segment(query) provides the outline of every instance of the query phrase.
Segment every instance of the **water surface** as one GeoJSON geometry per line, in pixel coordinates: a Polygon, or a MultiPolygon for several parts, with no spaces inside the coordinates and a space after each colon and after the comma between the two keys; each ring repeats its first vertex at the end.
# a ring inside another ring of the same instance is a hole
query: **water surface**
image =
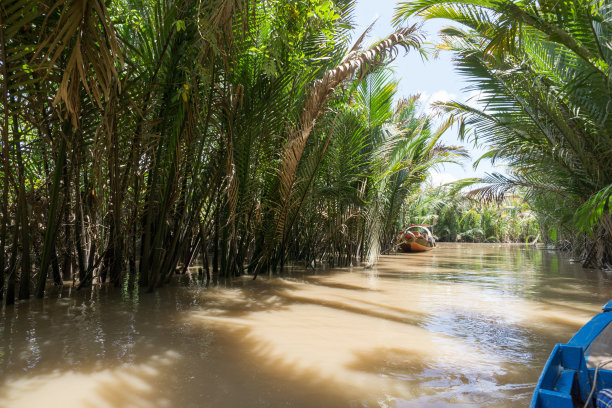
{"type": "Polygon", "coordinates": [[[4,311],[0,317],[0,407],[315,407],[526,407],[540,371],[554,343],[565,342],[612,297],[612,275],[571,264],[555,252],[517,245],[447,244],[427,253],[385,256],[374,270],[358,268],[313,272],[294,271],[282,278],[251,280],[245,277],[207,289],[187,282],[149,294],[127,296],[116,290],[105,288],[86,293],[64,290],[49,299],[26,301],[4,311]]]}

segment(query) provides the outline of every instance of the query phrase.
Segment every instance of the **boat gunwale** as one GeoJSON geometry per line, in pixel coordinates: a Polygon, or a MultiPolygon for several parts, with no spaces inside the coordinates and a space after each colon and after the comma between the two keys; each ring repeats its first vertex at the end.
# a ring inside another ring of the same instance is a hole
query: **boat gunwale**
{"type": "MultiPolygon", "coordinates": [[[[553,364],[556,364],[556,360],[560,351],[563,346],[576,347],[580,347],[585,353],[590,345],[605,329],[608,325],[612,323],[612,309],[608,306],[612,305],[612,299],[602,308],[602,312],[597,314],[577,331],[567,344],[560,343],[556,344],[550,354],[542,370],[541,374],[534,390],[533,396],[529,408],[535,408],[539,407],[538,402],[539,400],[540,390],[546,390],[546,388],[542,388],[543,383],[549,371],[553,369],[553,364]]],[[[592,383],[596,368],[587,368],[587,373],[592,383]]],[[[608,369],[599,369],[599,375],[603,374],[612,377],[612,370],[608,369]]],[[[585,364],[588,359],[589,355],[585,354],[584,355],[585,364]]]]}

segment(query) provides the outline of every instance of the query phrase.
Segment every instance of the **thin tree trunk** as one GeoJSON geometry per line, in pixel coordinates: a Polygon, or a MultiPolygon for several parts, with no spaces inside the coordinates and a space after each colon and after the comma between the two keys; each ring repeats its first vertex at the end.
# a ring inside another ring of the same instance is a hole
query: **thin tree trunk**
{"type": "MultiPolygon", "coordinates": [[[[92,239],[91,241],[89,253],[88,263],[88,267],[87,271],[91,270],[96,258],[96,241],[92,239]]],[[[83,279],[87,279],[86,273],[83,279]]],[[[81,284],[84,282],[82,281],[79,283],[81,284]]]]}
{"type": "Polygon", "coordinates": [[[124,263],[123,260],[123,240],[121,232],[122,204],[122,199],[123,195],[120,189],[122,187],[121,176],[119,168],[119,154],[118,156],[119,144],[116,122],[116,115],[113,108],[111,119],[112,117],[112,122],[109,126],[110,138],[110,155],[111,161],[109,164],[109,176],[111,195],[112,215],[111,219],[112,225],[112,234],[110,238],[112,247],[112,257],[110,261],[110,282],[116,287],[120,287],[124,263]]]}
{"type": "MultiPolygon", "coordinates": [[[[222,275],[227,278],[229,276],[228,265],[228,227],[224,225],[226,225],[226,218],[224,215],[223,220],[223,225],[225,226],[222,231],[220,245],[220,253],[221,257],[220,262],[220,266],[222,275]]],[[[227,208],[223,208],[224,214],[227,208]]]]}
{"type": "Polygon", "coordinates": [[[212,268],[214,276],[219,276],[219,269],[218,271],[219,263],[219,216],[218,211],[219,207],[215,208],[214,221],[214,226],[213,249],[213,257],[212,264],[213,262],[212,268]]]}
{"type": "Polygon", "coordinates": [[[55,285],[59,286],[63,286],[63,281],[60,272],[59,261],[56,248],[54,246],[53,251],[53,256],[51,264],[53,281],[55,285]]]}
{"type": "Polygon", "coordinates": [[[80,179],[81,158],[80,145],[76,148],[75,157],[75,161],[77,165],[74,176],[74,191],[75,213],[74,233],[75,237],[75,247],[77,255],[78,265],[78,272],[79,282],[84,279],[87,268],[87,262],[83,248],[85,244],[84,239],[85,235],[84,226],[84,217],[80,179]]]}
{"type": "Polygon", "coordinates": [[[4,111],[2,126],[2,153],[4,169],[2,193],[2,216],[0,228],[0,304],[2,299],[4,291],[4,287],[6,260],[6,247],[9,212],[9,179],[11,172],[10,158],[9,127],[9,118],[10,110],[8,104],[8,77],[7,58],[5,46],[4,29],[4,25],[2,13],[0,13],[0,52],[2,56],[2,75],[3,79],[2,100],[4,111]]]}
{"type": "Polygon", "coordinates": [[[14,228],[13,235],[15,237],[13,240],[13,248],[11,252],[11,256],[9,264],[6,297],[6,305],[11,305],[15,303],[15,293],[16,271],[16,263],[18,252],[17,239],[18,229],[18,220],[14,228]]]}
{"type": "MultiPolygon", "coordinates": [[[[60,145],[56,165],[54,172],[53,184],[49,211],[47,215],[47,221],[41,261],[41,269],[39,273],[36,289],[36,297],[41,299],[44,295],[45,287],[49,267],[52,256],[52,251],[57,234],[57,215],[60,204],[60,194],[59,194],[62,171],[66,161],[66,138],[60,135],[60,145]]],[[[64,124],[64,129],[67,133],[71,133],[72,129],[72,125],[68,119],[64,124]]]]}
{"type": "Polygon", "coordinates": [[[208,236],[201,224],[200,229],[201,241],[200,239],[202,256],[203,266],[206,273],[206,277],[207,279],[206,283],[207,287],[210,283],[211,279],[208,256],[208,242],[207,238],[208,236]]]}
{"type": "Polygon", "coordinates": [[[64,216],[59,219],[63,218],[64,228],[64,240],[61,271],[62,275],[62,281],[72,281],[72,264],[71,241],[72,241],[70,223],[70,207],[69,203],[71,202],[70,187],[70,176],[68,166],[70,165],[68,164],[63,167],[62,176],[63,202],[64,206],[61,211],[64,216]]]}
{"type": "MultiPolygon", "coordinates": [[[[138,227],[139,211],[138,209],[140,201],[140,187],[139,176],[138,171],[134,178],[134,200],[132,214],[132,255],[130,261],[130,265],[131,273],[128,279],[128,286],[130,291],[132,290],[135,283],[136,277],[142,274],[142,264],[140,260],[138,262],[138,271],[136,267],[137,256],[140,252],[138,249],[138,242],[137,238],[138,232],[138,227]]],[[[132,167],[136,172],[137,166],[137,161],[134,156],[132,167]]]]}
{"type": "Polygon", "coordinates": [[[20,220],[19,224],[20,238],[22,250],[21,259],[21,270],[19,284],[19,299],[29,299],[30,295],[31,255],[30,235],[27,205],[27,201],[25,187],[25,166],[24,166],[20,140],[20,132],[18,126],[18,119],[15,115],[13,118],[13,133],[16,145],[16,149],[18,165],[18,196],[17,215],[20,220]]]}
{"type": "Polygon", "coordinates": [[[185,274],[187,271],[194,258],[198,248],[199,248],[201,239],[201,236],[197,235],[196,238],[195,242],[191,246],[190,250],[187,255],[189,255],[188,256],[185,261],[182,269],[181,274],[185,274]]]}
{"type": "Polygon", "coordinates": [[[157,172],[156,167],[152,161],[148,171],[147,185],[148,191],[145,197],[145,201],[147,204],[144,216],[143,232],[141,240],[141,256],[139,272],[139,285],[142,287],[148,287],[150,282],[152,252],[151,243],[152,245],[153,225],[154,212],[157,206],[153,198],[155,193],[156,185],[155,181],[157,172]]]}

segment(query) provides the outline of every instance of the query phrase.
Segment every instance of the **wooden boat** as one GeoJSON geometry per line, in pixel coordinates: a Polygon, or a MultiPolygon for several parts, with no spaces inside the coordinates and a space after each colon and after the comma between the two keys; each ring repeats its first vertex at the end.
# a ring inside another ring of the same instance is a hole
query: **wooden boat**
{"type": "Polygon", "coordinates": [[[428,228],[432,225],[421,225],[411,224],[408,228],[400,233],[397,246],[400,251],[405,252],[422,252],[430,250],[435,246],[435,241],[431,232],[428,228]]]}
{"type": "MultiPolygon", "coordinates": [[[[597,396],[602,390],[612,388],[612,299],[603,308],[603,312],[597,315],[580,329],[567,344],[556,344],[543,370],[534,392],[530,408],[576,408],[604,406],[612,405],[596,405],[597,396]]],[[[605,391],[600,394],[600,401],[609,401],[605,391]]]]}

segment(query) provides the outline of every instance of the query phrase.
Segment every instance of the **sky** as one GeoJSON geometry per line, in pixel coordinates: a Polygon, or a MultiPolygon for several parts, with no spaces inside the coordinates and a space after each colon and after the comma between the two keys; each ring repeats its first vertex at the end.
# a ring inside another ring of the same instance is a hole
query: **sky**
{"type": "MultiPolygon", "coordinates": [[[[469,100],[473,103],[477,98],[477,93],[465,90],[467,83],[454,69],[450,52],[440,52],[438,58],[431,57],[427,60],[423,60],[418,52],[410,52],[406,55],[402,50],[392,65],[396,76],[400,81],[397,94],[398,98],[421,93],[421,99],[428,104],[432,102],[454,100],[464,102],[469,100]]],[[[358,0],[354,14],[357,27],[354,38],[358,37],[372,22],[376,22],[365,44],[370,44],[391,34],[395,30],[391,22],[398,0],[358,0]]],[[[482,161],[476,170],[472,168],[472,163],[483,153],[485,149],[475,147],[469,142],[460,142],[457,138],[457,126],[443,134],[442,142],[449,145],[463,145],[470,153],[471,157],[463,166],[448,164],[431,175],[433,184],[437,185],[469,177],[481,177],[488,173],[503,171],[499,168],[495,168],[487,161],[482,161]]],[[[426,36],[425,42],[431,45],[438,42],[438,34],[441,29],[451,24],[446,20],[432,20],[425,22],[423,29],[426,36]]]]}

